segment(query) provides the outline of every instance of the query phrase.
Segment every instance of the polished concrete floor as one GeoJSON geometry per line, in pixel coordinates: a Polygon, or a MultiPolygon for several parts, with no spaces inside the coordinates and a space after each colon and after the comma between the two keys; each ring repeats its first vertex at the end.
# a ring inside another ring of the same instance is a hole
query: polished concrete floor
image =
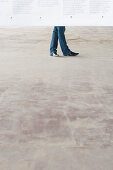
{"type": "Polygon", "coordinates": [[[66,33],[67,41],[70,48],[74,51],[80,52],[80,55],[76,57],[63,57],[59,48],[60,57],[49,57],[49,46],[52,32],[52,28],[48,27],[30,27],[28,28],[0,28],[0,170],[113,170],[113,27],[68,27],[66,33]]]}

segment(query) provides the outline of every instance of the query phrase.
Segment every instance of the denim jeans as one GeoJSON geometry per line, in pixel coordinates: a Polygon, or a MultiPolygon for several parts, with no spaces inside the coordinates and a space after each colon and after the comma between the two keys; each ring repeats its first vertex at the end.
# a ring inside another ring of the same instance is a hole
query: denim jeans
{"type": "Polygon", "coordinates": [[[66,55],[70,53],[70,51],[67,44],[65,37],[65,33],[64,35],[65,31],[65,26],[55,26],[53,31],[52,38],[50,46],[50,56],[53,52],[57,52],[58,43],[58,39],[59,40],[61,48],[62,51],[64,55],[66,55]]]}

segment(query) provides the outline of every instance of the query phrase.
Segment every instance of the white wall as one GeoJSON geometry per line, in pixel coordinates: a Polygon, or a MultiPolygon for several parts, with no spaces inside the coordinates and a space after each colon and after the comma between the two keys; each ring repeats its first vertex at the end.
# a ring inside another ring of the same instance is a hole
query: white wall
{"type": "Polygon", "coordinates": [[[52,26],[56,25],[81,26],[81,25],[86,26],[113,26],[113,0],[0,0],[0,26],[42,26],[42,25],[46,26],[50,25],[52,26]]]}

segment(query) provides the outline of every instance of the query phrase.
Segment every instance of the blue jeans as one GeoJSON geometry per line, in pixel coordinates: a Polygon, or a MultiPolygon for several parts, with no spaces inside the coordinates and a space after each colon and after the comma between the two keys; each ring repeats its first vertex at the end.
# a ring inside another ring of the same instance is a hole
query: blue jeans
{"type": "Polygon", "coordinates": [[[56,53],[57,51],[58,44],[58,40],[59,40],[61,48],[62,51],[64,55],[66,55],[70,53],[70,51],[67,44],[65,37],[65,33],[64,35],[65,31],[65,26],[55,26],[53,31],[52,38],[50,46],[50,56],[53,52],[56,53]]]}

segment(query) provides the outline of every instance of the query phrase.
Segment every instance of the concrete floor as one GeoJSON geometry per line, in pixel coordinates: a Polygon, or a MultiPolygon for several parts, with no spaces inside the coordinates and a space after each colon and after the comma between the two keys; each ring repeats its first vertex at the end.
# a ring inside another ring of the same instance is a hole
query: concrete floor
{"type": "MultiPolygon", "coordinates": [[[[113,27],[68,27],[66,34],[68,45],[74,51],[80,52],[80,55],[76,57],[49,57],[49,45],[53,28],[47,27],[40,28],[34,27],[29,28],[0,28],[0,170],[113,170],[113,27]]],[[[60,49],[59,50],[60,55],[62,55],[60,49]]]]}

